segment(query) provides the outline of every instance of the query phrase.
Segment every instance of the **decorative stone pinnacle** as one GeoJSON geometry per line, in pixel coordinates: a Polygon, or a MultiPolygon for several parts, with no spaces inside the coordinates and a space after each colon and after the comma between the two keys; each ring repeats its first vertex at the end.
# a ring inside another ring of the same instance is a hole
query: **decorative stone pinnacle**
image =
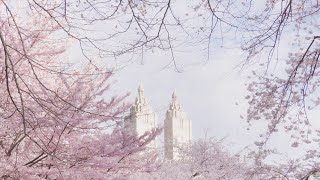
{"type": "Polygon", "coordinates": [[[139,93],[141,91],[144,92],[144,88],[143,88],[142,84],[140,84],[138,90],[139,93]]]}
{"type": "Polygon", "coordinates": [[[170,105],[170,109],[175,110],[180,110],[181,109],[180,102],[179,104],[177,97],[176,92],[174,89],[172,96],[172,101],[170,105]]]}
{"type": "Polygon", "coordinates": [[[172,95],[172,99],[175,100],[177,99],[176,92],[176,90],[174,90],[172,95]]]}
{"type": "Polygon", "coordinates": [[[147,101],[146,97],[144,95],[144,90],[141,84],[140,83],[138,90],[138,94],[133,105],[131,109],[131,113],[135,114],[138,113],[143,113],[151,111],[151,108],[147,101]]]}
{"type": "Polygon", "coordinates": [[[144,90],[141,84],[140,83],[138,90],[138,95],[140,102],[144,99],[144,90]]]}

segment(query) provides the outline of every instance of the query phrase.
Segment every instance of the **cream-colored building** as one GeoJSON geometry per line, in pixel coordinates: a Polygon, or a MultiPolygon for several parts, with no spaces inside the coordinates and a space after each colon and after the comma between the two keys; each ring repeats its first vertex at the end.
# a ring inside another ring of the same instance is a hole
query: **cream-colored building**
{"type": "MultiPolygon", "coordinates": [[[[144,90],[141,85],[140,85],[138,89],[138,94],[132,107],[131,107],[129,116],[126,117],[124,124],[126,130],[137,134],[137,136],[141,136],[150,131],[158,127],[159,126],[156,119],[156,116],[148,102],[144,94],[144,90]]],[[[157,148],[158,144],[158,139],[157,139],[149,143],[148,147],[151,148],[157,148]]]]}
{"type": "MultiPolygon", "coordinates": [[[[187,118],[186,113],[182,110],[181,105],[178,100],[175,91],[172,95],[172,99],[166,114],[163,127],[164,141],[163,149],[164,153],[164,157],[169,160],[177,158],[179,151],[180,146],[191,142],[192,134],[192,128],[191,121],[187,118]]],[[[126,130],[127,130],[140,136],[149,131],[159,126],[157,121],[156,116],[148,102],[144,94],[144,90],[140,85],[138,89],[138,94],[133,105],[130,110],[130,115],[126,118],[124,123],[126,130]]],[[[158,138],[149,144],[148,148],[158,148],[159,144],[158,138]]]]}
{"type": "Polygon", "coordinates": [[[187,144],[191,142],[192,134],[192,128],[191,121],[187,118],[186,113],[182,110],[181,105],[178,101],[175,91],[172,95],[172,101],[169,106],[169,110],[167,110],[166,115],[166,117],[164,123],[164,149],[165,157],[168,159],[176,159],[179,153],[179,147],[187,144]]]}

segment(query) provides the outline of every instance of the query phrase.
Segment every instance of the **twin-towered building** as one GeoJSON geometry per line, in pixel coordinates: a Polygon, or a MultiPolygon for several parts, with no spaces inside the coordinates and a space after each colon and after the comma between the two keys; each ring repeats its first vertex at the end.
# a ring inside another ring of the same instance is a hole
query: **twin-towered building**
{"type": "MultiPolygon", "coordinates": [[[[179,103],[175,91],[172,95],[172,100],[166,113],[163,125],[164,143],[163,147],[164,149],[164,154],[165,158],[169,159],[173,159],[177,157],[178,153],[178,146],[187,143],[191,143],[192,133],[192,128],[191,121],[187,118],[186,113],[182,111],[181,104],[179,103]]],[[[133,133],[135,133],[139,136],[143,135],[144,133],[160,126],[156,118],[156,115],[153,111],[144,94],[144,89],[140,86],[138,89],[138,94],[133,105],[130,110],[130,114],[125,120],[125,128],[133,133]]],[[[159,144],[159,139],[156,139],[150,143],[148,147],[154,148],[158,148],[159,144]]]]}

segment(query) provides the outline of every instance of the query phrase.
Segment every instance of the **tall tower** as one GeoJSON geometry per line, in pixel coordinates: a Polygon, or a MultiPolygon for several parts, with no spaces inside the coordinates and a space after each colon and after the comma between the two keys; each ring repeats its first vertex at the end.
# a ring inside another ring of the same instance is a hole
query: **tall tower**
{"type": "Polygon", "coordinates": [[[179,152],[178,150],[178,146],[181,145],[192,142],[191,141],[192,133],[192,128],[191,121],[187,118],[186,113],[182,111],[180,103],[179,103],[175,92],[173,92],[172,97],[172,101],[170,104],[169,109],[166,114],[166,117],[164,123],[164,149],[165,157],[168,159],[173,159],[177,158],[179,152]]]}
{"type": "MultiPolygon", "coordinates": [[[[142,136],[144,134],[148,131],[150,131],[158,126],[156,119],[155,113],[153,111],[144,95],[144,90],[141,85],[140,85],[138,89],[138,96],[137,96],[133,105],[130,110],[130,115],[126,117],[124,124],[126,130],[132,133],[136,133],[138,136],[142,136]]],[[[148,146],[149,147],[153,148],[157,148],[157,140],[153,140],[155,141],[150,142],[148,146]]]]}

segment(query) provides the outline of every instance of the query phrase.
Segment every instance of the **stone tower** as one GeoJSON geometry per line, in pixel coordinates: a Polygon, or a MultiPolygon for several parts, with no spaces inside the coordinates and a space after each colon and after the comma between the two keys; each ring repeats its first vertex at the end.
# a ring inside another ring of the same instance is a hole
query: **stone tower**
{"type": "MultiPolygon", "coordinates": [[[[138,89],[138,94],[133,105],[130,110],[130,115],[126,117],[124,124],[126,130],[127,130],[132,133],[136,133],[139,136],[143,135],[146,132],[158,127],[155,114],[153,111],[144,95],[144,90],[141,85],[140,85],[138,89]]],[[[150,148],[157,148],[157,139],[156,139],[147,146],[150,148]]]]}
{"type": "Polygon", "coordinates": [[[180,103],[179,103],[175,92],[173,92],[172,97],[172,101],[169,106],[169,110],[166,113],[166,117],[164,123],[164,150],[165,158],[170,159],[176,159],[178,155],[178,146],[181,145],[192,142],[191,141],[192,133],[192,128],[191,121],[187,118],[186,113],[182,111],[180,103]]]}

